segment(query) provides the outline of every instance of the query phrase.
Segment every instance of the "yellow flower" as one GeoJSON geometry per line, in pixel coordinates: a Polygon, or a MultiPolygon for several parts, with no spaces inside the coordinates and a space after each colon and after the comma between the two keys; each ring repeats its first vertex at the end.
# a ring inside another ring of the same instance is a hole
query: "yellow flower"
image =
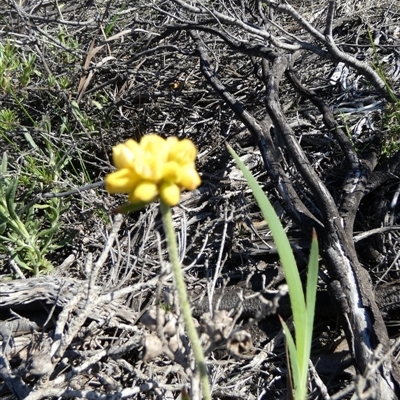
{"type": "Polygon", "coordinates": [[[159,196],[163,202],[171,206],[178,204],[181,190],[194,190],[201,184],[201,180],[195,168],[196,148],[192,141],[188,139],[179,140],[176,136],[164,139],[155,134],[144,135],[139,143],[131,139],[126,142],[113,147],[113,161],[117,171],[107,175],[105,179],[106,189],[109,193],[128,193],[129,203],[149,203],[159,196]]]}

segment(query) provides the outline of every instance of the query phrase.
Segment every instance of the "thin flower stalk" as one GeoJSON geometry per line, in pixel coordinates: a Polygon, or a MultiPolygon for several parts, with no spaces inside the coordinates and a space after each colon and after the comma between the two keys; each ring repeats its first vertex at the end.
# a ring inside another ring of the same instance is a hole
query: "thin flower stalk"
{"type": "Polygon", "coordinates": [[[160,205],[165,233],[166,235],[170,259],[176,288],[179,300],[181,311],[189,340],[192,346],[193,352],[199,371],[204,399],[208,399],[211,400],[211,392],[208,377],[206,363],[198,334],[191,314],[191,310],[183,277],[181,266],[179,260],[177,243],[172,221],[171,209],[168,205],[161,201],[160,205]]]}
{"type": "Polygon", "coordinates": [[[200,376],[203,396],[205,400],[211,400],[211,392],[205,359],[198,334],[194,324],[178,254],[177,241],[172,222],[171,207],[179,204],[181,190],[194,190],[202,183],[195,167],[195,161],[197,150],[193,143],[188,139],[179,140],[175,136],[164,139],[156,134],[143,136],[139,143],[131,139],[126,142],[113,147],[113,162],[118,170],[106,176],[105,180],[106,188],[109,193],[126,193],[128,197],[128,203],[118,208],[118,212],[127,213],[141,208],[160,197],[160,205],[171,265],[182,314],[187,333],[193,352],[200,376]]]}

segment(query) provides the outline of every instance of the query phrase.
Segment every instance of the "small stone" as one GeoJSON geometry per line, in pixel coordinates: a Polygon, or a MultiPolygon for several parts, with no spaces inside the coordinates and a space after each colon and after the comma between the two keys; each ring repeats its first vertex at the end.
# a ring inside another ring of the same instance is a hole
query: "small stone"
{"type": "Polygon", "coordinates": [[[28,360],[27,367],[27,371],[28,371],[30,375],[40,377],[45,375],[49,373],[53,370],[53,364],[52,366],[51,356],[48,354],[39,354],[31,356],[28,360]]]}
{"type": "Polygon", "coordinates": [[[241,356],[248,352],[253,346],[252,341],[251,334],[242,328],[241,330],[233,331],[228,340],[227,345],[228,350],[232,352],[234,355],[241,356]]]}
{"type": "Polygon", "coordinates": [[[150,330],[152,331],[156,331],[157,329],[157,318],[160,318],[159,322],[161,326],[165,326],[165,310],[161,308],[158,306],[153,306],[148,310],[147,310],[141,318],[140,321],[142,323],[150,330]]]}
{"type": "Polygon", "coordinates": [[[150,361],[157,357],[163,353],[163,348],[161,340],[156,336],[154,335],[146,335],[143,341],[143,345],[144,349],[142,360],[146,362],[150,361]]]}

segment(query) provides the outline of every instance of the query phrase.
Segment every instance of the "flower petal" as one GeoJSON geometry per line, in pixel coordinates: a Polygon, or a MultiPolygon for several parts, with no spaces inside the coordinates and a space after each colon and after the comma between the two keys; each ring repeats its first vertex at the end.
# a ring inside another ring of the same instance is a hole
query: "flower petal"
{"type": "Polygon", "coordinates": [[[194,163],[191,163],[181,167],[181,175],[180,180],[176,183],[178,183],[184,188],[187,190],[193,190],[197,188],[201,183],[201,179],[195,168],[194,163]]]}
{"type": "Polygon", "coordinates": [[[150,202],[155,199],[158,193],[157,185],[155,183],[147,181],[141,181],[136,187],[133,193],[134,198],[142,202],[150,202]]]}
{"type": "Polygon", "coordinates": [[[195,146],[191,140],[187,139],[182,140],[177,142],[170,148],[168,160],[171,161],[176,161],[179,165],[183,166],[184,165],[195,161],[197,150],[195,146]]]}
{"type": "Polygon", "coordinates": [[[145,157],[141,159],[136,160],[135,165],[135,170],[139,176],[145,180],[157,182],[162,178],[163,168],[163,161],[158,157],[150,153],[146,153],[145,157]]]}
{"type": "Polygon", "coordinates": [[[179,180],[181,176],[181,168],[179,164],[177,162],[173,161],[168,161],[170,162],[165,163],[162,168],[162,178],[167,181],[174,182],[180,181],[179,180]]]}
{"type": "Polygon", "coordinates": [[[135,172],[127,168],[123,168],[106,176],[105,181],[106,190],[110,193],[128,193],[132,191],[135,187],[139,180],[139,177],[135,173],[135,172]]]}
{"type": "Polygon", "coordinates": [[[166,162],[168,157],[168,146],[166,140],[159,136],[155,134],[150,134],[142,137],[140,143],[141,148],[147,155],[151,155],[156,158],[161,162],[166,162]]]}
{"type": "Polygon", "coordinates": [[[160,197],[162,201],[170,206],[174,206],[178,204],[179,203],[180,195],[180,189],[175,183],[167,182],[163,182],[160,186],[160,197]]]}
{"type": "Polygon", "coordinates": [[[138,143],[131,139],[126,142],[122,144],[119,144],[113,147],[113,162],[117,169],[128,168],[132,168],[136,159],[142,156],[142,151],[140,148],[138,143]]]}

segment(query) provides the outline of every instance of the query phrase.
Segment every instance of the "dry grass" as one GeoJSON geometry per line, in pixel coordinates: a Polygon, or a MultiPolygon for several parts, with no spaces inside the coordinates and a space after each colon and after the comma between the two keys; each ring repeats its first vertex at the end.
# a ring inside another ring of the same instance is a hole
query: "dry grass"
{"type": "MultiPolygon", "coordinates": [[[[295,247],[300,266],[307,261],[309,240],[290,219],[273,177],[267,174],[257,144],[244,125],[200,73],[197,48],[187,30],[173,30],[173,16],[192,18],[173,1],[154,3],[139,0],[132,5],[119,1],[84,4],[48,2],[8,2],[0,5],[0,105],[0,149],[9,156],[6,183],[18,182],[14,201],[18,215],[31,237],[54,226],[54,231],[36,239],[44,261],[37,269],[42,273],[54,269],[47,283],[71,282],[71,295],[51,301],[51,289],[34,301],[35,313],[21,306],[9,312],[10,305],[22,304],[20,295],[0,296],[0,334],[3,338],[2,360],[8,365],[0,374],[0,397],[7,399],[25,392],[29,399],[50,397],[83,398],[125,397],[162,399],[175,398],[184,390],[195,390],[196,384],[180,322],[175,328],[178,333],[166,333],[167,320],[152,328],[165,352],[146,362],[145,338],[151,331],[138,321],[145,308],[164,302],[175,325],[173,294],[158,210],[155,205],[120,220],[111,211],[124,200],[106,194],[101,183],[106,173],[111,171],[110,152],[114,144],[152,132],[191,138],[199,148],[198,167],[204,182],[199,190],[184,196],[182,204],[173,211],[179,238],[180,250],[189,289],[206,291],[207,282],[232,286],[247,280],[250,287],[260,290],[265,282],[280,283],[276,250],[249,191],[224,148],[228,140],[265,188],[285,224],[295,247]],[[18,314],[28,319],[33,314],[42,318],[53,317],[41,332],[28,332],[5,345],[3,321],[18,314]],[[50,370],[38,374],[26,361],[49,352],[53,357],[50,370]],[[21,341],[22,350],[10,349],[21,341]],[[52,247],[43,248],[48,237],[52,247]]],[[[254,342],[248,354],[234,355],[225,349],[229,331],[214,347],[217,327],[205,339],[214,399],[286,399],[286,358],[280,326],[273,317],[248,327],[254,342]]],[[[377,137],[392,134],[382,121],[385,102],[381,94],[353,69],[349,68],[345,85],[330,83],[337,64],[312,52],[300,51],[293,65],[303,83],[316,92],[335,113],[360,154],[377,145],[379,168],[389,159],[377,137]],[[372,110],[361,109],[376,104],[372,110]]],[[[335,40],[343,50],[365,61],[376,59],[368,37],[368,29],[380,40],[375,48],[389,83],[398,91],[397,58],[399,10],[394,4],[357,8],[358,2],[340,2],[334,30],[335,40]]],[[[322,116],[310,101],[298,94],[288,80],[282,80],[280,96],[283,111],[314,168],[338,203],[341,178],[345,175],[342,150],[323,123],[322,116]]],[[[202,39],[213,58],[212,68],[235,99],[262,124],[266,115],[260,57],[234,50],[211,32],[202,32],[202,39]]],[[[316,322],[313,360],[315,367],[310,384],[310,398],[327,398],[350,384],[355,374],[341,327],[334,318],[319,315],[316,322]]],[[[393,282],[399,279],[399,233],[390,230],[357,243],[358,258],[367,266],[374,282],[393,282]]],[[[398,225],[398,171],[362,201],[354,224],[355,234],[377,228],[398,225]]],[[[2,286],[11,279],[33,276],[34,267],[15,258],[18,249],[16,235],[10,235],[10,216],[3,232],[1,227],[0,277],[2,286]]],[[[298,10],[323,30],[324,5],[319,2],[298,2],[298,10]]],[[[313,204],[312,194],[289,162],[283,168],[291,174],[294,186],[306,204],[313,204]]],[[[306,41],[310,37],[287,15],[276,13],[275,21],[306,41]]],[[[257,9],[251,4],[233,9],[244,14],[250,24],[258,24],[257,9]]],[[[249,33],[228,24],[223,29],[237,39],[260,41],[249,33]]],[[[398,335],[394,316],[387,321],[392,339],[398,335]]],[[[232,321],[224,320],[228,330],[238,328],[232,321]]],[[[282,37],[286,34],[272,26],[271,31],[282,37]]],[[[278,143],[281,158],[286,150],[278,143]]],[[[348,393],[335,398],[351,398],[348,393]]]]}

